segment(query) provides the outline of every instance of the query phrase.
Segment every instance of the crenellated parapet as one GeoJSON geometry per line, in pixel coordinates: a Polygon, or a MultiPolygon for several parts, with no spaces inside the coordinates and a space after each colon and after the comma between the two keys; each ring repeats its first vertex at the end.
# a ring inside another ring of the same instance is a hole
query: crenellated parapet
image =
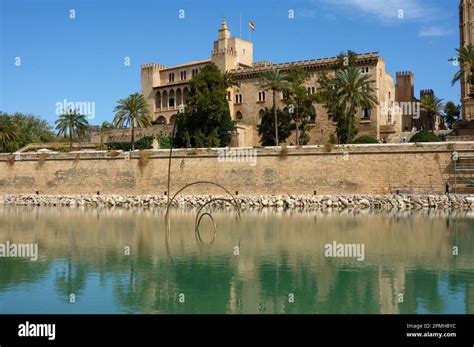
{"type": "Polygon", "coordinates": [[[167,68],[167,66],[160,64],[153,63],[150,63],[146,64],[142,64],[141,67],[142,70],[157,71],[163,70],[167,68]]]}

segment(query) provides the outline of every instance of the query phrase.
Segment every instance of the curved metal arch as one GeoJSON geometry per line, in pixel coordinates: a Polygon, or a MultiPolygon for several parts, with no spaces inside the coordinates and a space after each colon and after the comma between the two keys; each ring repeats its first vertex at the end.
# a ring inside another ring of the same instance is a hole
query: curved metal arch
{"type": "Polygon", "coordinates": [[[180,188],[170,199],[171,173],[171,163],[174,140],[176,133],[176,128],[180,111],[177,112],[171,135],[171,143],[168,162],[167,198],[167,204],[165,216],[165,223],[166,227],[165,234],[165,242],[167,254],[172,263],[174,263],[169,246],[169,242],[171,230],[170,209],[172,203],[181,192],[191,186],[201,184],[207,184],[217,186],[227,193],[232,198],[213,198],[201,205],[197,212],[195,220],[195,235],[198,246],[201,247],[205,245],[209,246],[214,243],[217,233],[217,227],[214,218],[211,213],[207,212],[202,213],[203,209],[210,204],[217,201],[224,201],[229,203],[234,208],[237,213],[239,221],[241,218],[241,210],[240,203],[230,191],[220,184],[210,181],[198,181],[187,184],[180,188]],[[207,244],[202,240],[200,232],[200,224],[204,216],[210,217],[213,227],[213,239],[207,244]]]}

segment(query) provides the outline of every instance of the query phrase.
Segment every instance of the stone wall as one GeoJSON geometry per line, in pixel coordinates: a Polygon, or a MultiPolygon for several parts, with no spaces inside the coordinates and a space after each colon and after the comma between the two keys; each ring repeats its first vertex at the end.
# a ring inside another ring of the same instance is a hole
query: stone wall
{"type": "MultiPolygon", "coordinates": [[[[273,194],[368,194],[387,194],[397,190],[421,193],[443,192],[446,181],[452,182],[454,178],[452,156],[454,149],[461,154],[474,153],[474,142],[460,142],[456,143],[361,145],[335,146],[331,148],[323,146],[288,149],[285,156],[277,149],[244,149],[257,152],[256,162],[233,162],[224,158],[218,159],[218,149],[174,150],[171,168],[171,192],[175,192],[184,185],[197,181],[211,181],[221,184],[234,194],[237,190],[240,195],[273,194]]],[[[102,194],[163,194],[167,190],[168,150],[148,151],[145,155],[138,152],[132,153],[130,160],[125,160],[125,153],[92,151],[79,154],[71,153],[38,154],[26,153],[19,156],[0,155],[0,194],[33,194],[37,191],[41,194],[94,194],[98,191],[102,194]]],[[[185,190],[182,194],[221,194],[223,190],[211,185],[194,185],[185,190]]]]}

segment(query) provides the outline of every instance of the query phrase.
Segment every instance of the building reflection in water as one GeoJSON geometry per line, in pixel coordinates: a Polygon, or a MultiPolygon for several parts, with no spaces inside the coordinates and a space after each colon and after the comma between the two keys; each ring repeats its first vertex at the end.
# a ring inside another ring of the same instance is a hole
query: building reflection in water
{"type": "MultiPolygon", "coordinates": [[[[47,312],[80,312],[81,306],[93,299],[96,304],[86,308],[92,313],[109,312],[160,313],[450,313],[474,313],[474,220],[472,212],[450,212],[436,211],[389,213],[352,211],[332,212],[262,211],[244,212],[240,223],[223,210],[212,212],[219,229],[212,247],[197,247],[194,233],[194,211],[173,210],[173,235],[169,242],[174,262],[170,262],[165,252],[163,210],[89,209],[7,207],[0,210],[0,242],[39,243],[40,261],[33,262],[16,259],[0,259],[0,309],[4,312],[45,312],[45,305],[23,307],[12,297],[41,295],[47,303],[47,312]],[[351,258],[325,258],[324,245],[334,241],[341,243],[364,243],[365,259],[361,262],[351,258]],[[69,304],[70,293],[76,294],[76,305],[69,304]],[[452,256],[452,246],[459,246],[459,256],[452,256]],[[124,255],[126,247],[130,247],[131,256],[124,255]],[[239,255],[234,254],[235,245],[239,246],[239,255]],[[185,302],[180,302],[180,294],[184,294],[185,302]],[[294,302],[289,302],[289,295],[294,295],[294,302]],[[399,303],[401,293],[404,301],[399,303]]],[[[212,230],[203,222],[202,239],[212,239],[212,230]]]]}

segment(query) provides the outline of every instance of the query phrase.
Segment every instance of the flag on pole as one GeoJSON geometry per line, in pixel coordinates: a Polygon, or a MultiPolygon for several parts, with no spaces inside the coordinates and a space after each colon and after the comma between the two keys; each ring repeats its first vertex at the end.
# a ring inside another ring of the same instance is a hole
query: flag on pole
{"type": "Polygon", "coordinates": [[[249,26],[252,31],[256,30],[255,29],[254,23],[250,20],[249,21],[249,26]]]}

